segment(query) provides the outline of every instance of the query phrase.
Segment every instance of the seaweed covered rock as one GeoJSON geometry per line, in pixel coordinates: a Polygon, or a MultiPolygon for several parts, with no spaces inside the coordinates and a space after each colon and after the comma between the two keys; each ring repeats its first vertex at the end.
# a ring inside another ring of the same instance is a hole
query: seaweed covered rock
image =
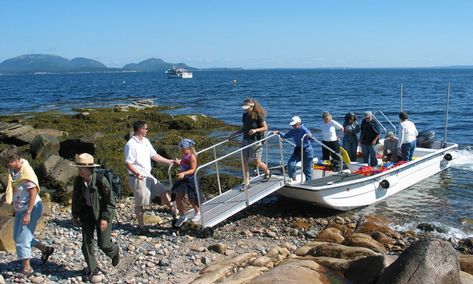
{"type": "Polygon", "coordinates": [[[170,129],[183,130],[208,129],[210,129],[224,126],[223,121],[213,118],[207,116],[202,114],[196,115],[184,115],[175,117],[170,123],[169,126],[170,129]]]}
{"type": "MultiPolygon", "coordinates": [[[[203,176],[200,180],[200,187],[203,191],[205,193],[208,195],[217,195],[219,192],[218,184],[217,179],[217,174],[209,174],[211,175],[203,176]]],[[[240,183],[241,183],[241,178],[237,177],[227,174],[220,173],[220,182],[222,190],[223,191],[225,191],[240,183]]]]}
{"type": "Polygon", "coordinates": [[[43,160],[47,158],[52,155],[58,155],[60,146],[59,139],[55,136],[41,134],[36,136],[35,137],[30,146],[30,152],[33,159],[41,159],[43,160]]]}

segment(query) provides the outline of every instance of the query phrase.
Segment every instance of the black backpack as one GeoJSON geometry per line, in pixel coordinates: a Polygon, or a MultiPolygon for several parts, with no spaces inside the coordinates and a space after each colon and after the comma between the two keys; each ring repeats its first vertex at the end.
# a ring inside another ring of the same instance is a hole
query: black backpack
{"type": "Polygon", "coordinates": [[[110,169],[101,168],[97,168],[96,167],[95,172],[97,175],[97,180],[101,180],[103,176],[104,177],[106,178],[110,185],[115,198],[115,201],[118,201],[121,197],[122,192],[122,188],[119,176],[118,176],[110,169]]]}

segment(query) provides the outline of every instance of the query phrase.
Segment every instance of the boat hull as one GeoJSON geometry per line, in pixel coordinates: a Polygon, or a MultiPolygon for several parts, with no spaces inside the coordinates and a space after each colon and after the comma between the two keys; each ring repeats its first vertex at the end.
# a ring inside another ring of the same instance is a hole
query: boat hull
{"type": "Polygon", "coordinates": [[[326,177],[304,183],[300,183],[287,185],[279,190],[277,194],[285,197],[313,203],[325,207],[340,210],[348,210],[373,204],[385,199],[403,190],[448,168],[451,163],[444,155],[449,154],[454,157],[454,153],[458,149],[458,144],[449,144],[446,148],[434,150],[430,149],[415,149],[419,153],[423,152],[423,156],[406,164],[396,167],[384,172],[371,176],[359,176],[344,174],[338,174],[331,177],[326,177]]]}

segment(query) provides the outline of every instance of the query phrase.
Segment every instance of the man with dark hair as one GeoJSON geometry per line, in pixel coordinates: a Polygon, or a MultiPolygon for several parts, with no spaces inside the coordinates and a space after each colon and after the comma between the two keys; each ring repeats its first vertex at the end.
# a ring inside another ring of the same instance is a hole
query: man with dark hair
{"type": "Polygon", "coordinates": [[[360,139],[359,139],[362,150],[363,158],[363,162],[368,164],[373,167],[378,165],[377,155],[377,151],[376,146],[380,137],[380,128],[378,124],[374,119],[371,110],[364,113],[364,118],[361,124],[360,130],[360,139]]]}
{"type": "Polygon", "coordinates": [[[146,137],[148,127],[146,122],[140,120],[133,123],[133,127],[134,133],[128,141],[125,147],[125,162],[129,171],[128,183],[134,194],[135,198],[135,212],[138,222],[138,229],[142,235],[149,233],[148,229],[144,226],[143,207],[150,205],[150,200],[159,195],[162,203],[168,206],[172,211],[175,216],[176,210],[170,203],[169,191],[165,189],[163,185],[151,174],[151,159],[159,163],[169,165],[173,164],[173,160],[167,159],[158,154],[146,137]]]}
{"type": "Polygon", "coordinates": [[[408,114],[405,112],[400,112],[399,115],[400,121],[399,142],[398,146],[402,155],[402,161],[411,161],[416,147],[416,138],[418,134],[415,124],[408,119],[408,114]]]}

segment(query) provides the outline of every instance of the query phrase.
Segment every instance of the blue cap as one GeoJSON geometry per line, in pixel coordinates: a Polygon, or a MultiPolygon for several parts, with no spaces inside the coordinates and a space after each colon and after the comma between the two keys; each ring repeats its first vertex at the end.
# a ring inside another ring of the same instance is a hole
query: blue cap
{"type": "Polygon", "coordinates": [[[178,143],[179,148],[190,148],[194,146],[195,144],[195,142],[193,140],[189,139],[185,138],[187,139],[182,139],[179,143],[179,145],[178,143]]]}

